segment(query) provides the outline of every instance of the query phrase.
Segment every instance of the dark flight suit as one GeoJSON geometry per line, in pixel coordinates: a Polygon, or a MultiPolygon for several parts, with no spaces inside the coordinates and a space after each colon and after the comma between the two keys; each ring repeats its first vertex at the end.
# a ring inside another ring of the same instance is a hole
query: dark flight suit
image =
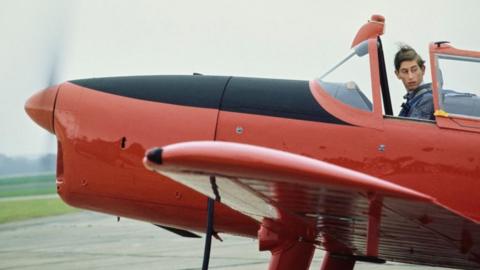
{"type": "Polygon", "coordinates": [[[421,119],[434,120],[434,108],[433,101],[432,88],[431,84],[423,84],[416,89],[409,92],[403,98],[407,100],[402,105],[402,109],[400,112],[399,116],[403,117],[416,118],[421,119]]]}

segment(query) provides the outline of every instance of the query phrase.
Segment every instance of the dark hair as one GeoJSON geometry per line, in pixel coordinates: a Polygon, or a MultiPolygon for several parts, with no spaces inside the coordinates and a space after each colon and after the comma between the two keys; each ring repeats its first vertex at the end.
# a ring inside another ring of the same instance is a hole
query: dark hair
{"type": "Polygon", "coordinates": [[[425,61],[417,53],[414,49],[407,45],[402,45],[397,53],[396,53],[394,61],[395,69],[397,71],[399,70],[400,66],[403,61],[409,61],[416,60],[419,67],[424,67],[424,65],[425,61]]]}

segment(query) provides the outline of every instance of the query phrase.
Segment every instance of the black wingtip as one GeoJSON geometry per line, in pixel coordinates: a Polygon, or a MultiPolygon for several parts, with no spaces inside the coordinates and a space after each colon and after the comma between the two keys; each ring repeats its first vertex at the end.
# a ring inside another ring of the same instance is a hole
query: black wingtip
{"type": "Polygon", "coordinates": [[[163,149],[161,148],[155,148],[153,149],[148,151],[147,156],[148,161],[158,164],[162,164],[162,157],[163,149]]]}

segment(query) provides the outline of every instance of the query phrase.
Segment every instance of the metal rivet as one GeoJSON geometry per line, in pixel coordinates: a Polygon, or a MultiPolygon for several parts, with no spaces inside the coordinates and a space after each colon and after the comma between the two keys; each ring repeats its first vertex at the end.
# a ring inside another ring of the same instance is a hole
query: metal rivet
{"type": "Polygon", "coordinates": [[[380,144],[378,148],[378,151],[384,152],[385,150],[385,145],[384,144],[380,144]]]}
{"type": "Polygon", "coordinates": [[[236,127],[236,133],[238,134],[242,134],[244,130],[243,127],[236,127]]]}

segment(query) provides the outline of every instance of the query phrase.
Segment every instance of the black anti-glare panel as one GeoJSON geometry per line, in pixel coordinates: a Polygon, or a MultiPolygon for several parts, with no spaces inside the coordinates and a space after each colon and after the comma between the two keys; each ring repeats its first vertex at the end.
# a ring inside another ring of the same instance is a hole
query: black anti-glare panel
{"type": "Polygon", "coordinates": [[[85,79],[69,81],[73,83],[91,89],[127,97],[151,101],[180,105],[219,109],[220,100],[226,84],[230,77],[222,76],[204,76],[182,75],[158,75],[156,76],[142,76],[112,77],[85,79]]]}
{"type": "Polygon", "coordinates": [[[337,124],[350,125],[327,112],[314,98],[310,90],[308,81],[252,78],[232,77],[227,87],[222,103],[221,110],[226,111],[265,115],[286,118],[313,121],[337,124]]]}
{"type": "Polygon", "coordinates": [[[335,124],[350,125],[327,112],[315,99],[310,91],[308,81],[273,79],[214,76],[170,75],[160,75],[158,76],[139,76],[98,78],[75,80],[70,82],[90,89],[127,97],[157,102],[195,107],[219,109],[225,111],[262,115],[285,118],[330,123],[335,124]]]}

